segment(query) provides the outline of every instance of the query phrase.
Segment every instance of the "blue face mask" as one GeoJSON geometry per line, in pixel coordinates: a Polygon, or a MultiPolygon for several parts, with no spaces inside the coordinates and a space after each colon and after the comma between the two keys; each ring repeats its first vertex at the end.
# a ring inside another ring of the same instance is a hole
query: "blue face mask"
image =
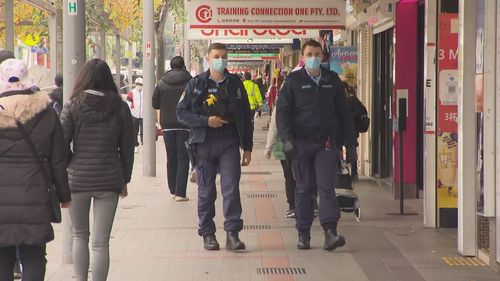
{"type": "Polygon", "coordinates": [[[213,59],[212,62],[212,69],[217,72],[222,73],[226,69],[227,65],[228,64],[227,59],[217,58],[219,59],[213,59]]]}
{"type": "Polygon", "coordinates": [[[315,70],[319,69],[319,68],[321,64],[321,58],[317,57],[306,57],[304,63],[305,61],[305,67],[308,69],[315,70]]]}

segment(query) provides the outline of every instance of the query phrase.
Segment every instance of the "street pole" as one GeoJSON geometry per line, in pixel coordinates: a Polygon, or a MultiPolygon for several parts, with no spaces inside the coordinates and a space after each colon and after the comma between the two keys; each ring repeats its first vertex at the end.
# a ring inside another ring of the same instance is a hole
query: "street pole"
{"type": "MultiPolygon", "coordinates": [[[[63,0],[63,75],[64,79],[63,88],[63,94],[64,104],[68,101],[72,93],[73,87],[80,69],[86,61],[86,51],[85,40],[86,36],[85,9],[85,0],[63,0]]],[[[64,209],[62,249],[62,264],[73,264],[72,253],[72,239],[71,230],[72,226],[68,209],[64,209]]]]}
{"type": "Polygon", "coordinates": [[[128,65],[128,73],[129,79],[128,84],[130,84],[134,83],[133,78],[133,59],[135,54],[134,54],[133,50],[133,46],[132,42],[129,42],[128,45],[129,54],[128,65]]]}
{"type": "Polygon", "coordinates": [[[120,80],[121,82],[121,50],[120,37],[119,35],[115,35],[115,41],[116,39],[115,45],[116,43],[115,50],[115,62],[116,78],[115,76],[116,82],[116,84],[118,88],[119,90],[121,86],[120,80]]]}
{"type": "Polygon", "coordinates": [[[5,13],[6,35],[6,44],[5,48],[10,51],[14,52],[14,38],[15,40],[14,31],[14,0],[6,0],[5,5],[5,13]]]}
{"type": "Polygon", "coordinates": [[[143,145],[143,176],[150,177],[156,177],[156,171],[156,116],[152,106],[152,98],[155,82],[155,56],[154,23],[153,13],[154,15],[153,1],[143,1],[143,74],[143,78],[144,82],[143,89],[144,100],[143,105],[143,135],[144,142],[143,145]]]}
{"type": "Polygon", "coordinates": [[[54,79],[57,73],[57,20],[56,13],[49,15],[49,42],[50,46],[49,50],[50,58],[50,67],[51,79],[54,79]]]}
{"type": "Polygon", "coordinates": [[[184,52],[183,50],[185,64],[188,72],[191,72],[191,55],[190,40],[188,39],[189,23],[189,4],[187,0],[184,0],[184,5],[187,21],[187,22],[184,26],[184,52]]]}
{"type": "Polygon", "coordinates": [[[100,53],[99,55],[100,59],[106,61],[107,57],[106,46],[106,31],[104,25],[101,25],[100,36],[100,53]]]}

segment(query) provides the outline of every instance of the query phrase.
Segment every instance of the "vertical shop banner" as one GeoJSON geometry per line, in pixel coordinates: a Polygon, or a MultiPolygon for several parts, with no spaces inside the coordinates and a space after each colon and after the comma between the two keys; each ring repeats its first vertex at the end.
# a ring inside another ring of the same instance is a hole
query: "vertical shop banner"
{"type": "Polygon", "coordinates": [[[477,210],[479,213],[483,213],[485,209],[485,202],[484,197],[485,193],[484,188],[484,148],[484,85],[484,59],[485,13],[485,0],[478,0],[477,3],[476,32],[476,57],[475,80],[475,101],[476,123],[477,124],[476,131],[476,140],[477,146],[476,161],[477,165],[476,170],[477,171],[476,178],[477,210]]]}
{"type": "Polygon", "coordinates": [[[357,70],[358,56],[358,52],[356,47],[332,47],[330,55],[330,69],[336,72],[340,76],[342,80],[346,81],[352,85],[357,85],[357,70]]]}
{"type": "Polygon", "coordinates": [[[438,91],[437,106],[438,114],[437,127],[438,131],[437,136],[437,168],[438,192],[437,196],[438,208],[457,208],[458,202],[457,177],[458,162],[457,155],[457,150],[458,110],[457,106],[459,86],[458,75],[458,33],[459,27],[458,18],[458,14],[443,13],[439,15],[439,32],[438,55],[438,91]]]}
{"type": "Polygon", "coordinates": [[[188,2],[190,11],[189,18],[189,29],[323,29],[328,30],[345,27],[346,7],[346,2],[343,0],[337,0],[301,1],[297,0],[277,1],[243,1],[193,0],[188,2]]]}

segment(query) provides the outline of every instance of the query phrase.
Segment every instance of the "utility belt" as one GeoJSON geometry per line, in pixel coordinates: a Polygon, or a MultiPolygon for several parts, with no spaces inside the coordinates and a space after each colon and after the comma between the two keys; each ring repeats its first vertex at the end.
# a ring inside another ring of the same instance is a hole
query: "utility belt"
{"type": "Polygon", "coordinates": [[[330,134],[318,134],[316,135],[312,134],[306,135],[300,134],[296,134],[295,136],[296,138],[313,142],[324,142],[330,139],[333,139],[330,134]]]}

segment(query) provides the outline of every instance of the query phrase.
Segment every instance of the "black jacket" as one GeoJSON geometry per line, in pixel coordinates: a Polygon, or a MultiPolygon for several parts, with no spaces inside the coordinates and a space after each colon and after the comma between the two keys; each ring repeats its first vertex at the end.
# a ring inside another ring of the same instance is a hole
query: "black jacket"
{"type": "Polygon", "coordinates": [[[335,140],[337,144],[357,145],[354,127],[349,105],[345,96],[344,86],[336,73],[325,69],[321,68],[321,79],[318,86],[309,76],[304,67],[302,69],[291,73],[286,79],[280,92],[277,104],[277,127],[280,138],[284,140],[299,138],[303,138],[322,141],[329,137],[335,140]]]}
{"type": "Polygon", "coordinates": [[[63,99],[63,89],[62,87],[58,87],[52,91],[49,95],[49,96],[51,100],[51,106],[56,112],[59,115],[62,109],[63,99]]]}
{"type": "Polygon", "coordinates": [[[51,210],[46,182],[36,159],[16,125],[16,119],[23,124],[45,165],[45,169],[49,172],[50,180],[54,184],[60,202],[67,202],[71,200],[66,169],[67,165],[67,150],[64,142],[63,133],[58,117],[49,105],[48,93],[42,92],[34,94],[27,91],[13,91],[0,95],[0,247],[16,245],[40,245],[53,240],[54,234],[51,225],[51,210]]]}
{"type": "Polygon", "coordinates": [[[186,70],[170,70],[163,75],[155,88],[152,100],[152,104],[154,109],[160,110],[160,124],[163,129],[187,129],[187,126],[183,125],[177,120],[176,111],[176,107],[179,100],[186,87],[187,83],[193,78],[186,70]]]}
{"type": "Polygon", "coordinates": [[[101,93],[102,96],[86,93],[81,97],[74,97],[65,105],[61,114],[61,120],[67,147],[72,141],[73,147],[68,167],[69,183],[72,192],[105,191],[113,191],[120,192],[125,184],[130,182],[134,158],[134,137],[131,114],[127,104],[115,93],[101,93]]]}
{"type": "MultiPolygon", "coordinates": [[[[195,77],[189,82],[184,95],[180,100],[177,106],[177,117],[180,122],[190,128],[190,133],[189,144],[195,144],[204,142],[206,137],[206,130],[208,126],[208,116],[203,107],[203,103],[208,96],[208,80],[210,76],[209,70],[195,77]]],[[[240,145],[244,151],[252,151],[253,143],[253,129],[252,118],[247,94],[242,82],[239,77],[226,71],[226,79],[229,79],[228,85],[229,103],[231,110],[234,114],[236,124],[240,140],[240,145]]]]}

